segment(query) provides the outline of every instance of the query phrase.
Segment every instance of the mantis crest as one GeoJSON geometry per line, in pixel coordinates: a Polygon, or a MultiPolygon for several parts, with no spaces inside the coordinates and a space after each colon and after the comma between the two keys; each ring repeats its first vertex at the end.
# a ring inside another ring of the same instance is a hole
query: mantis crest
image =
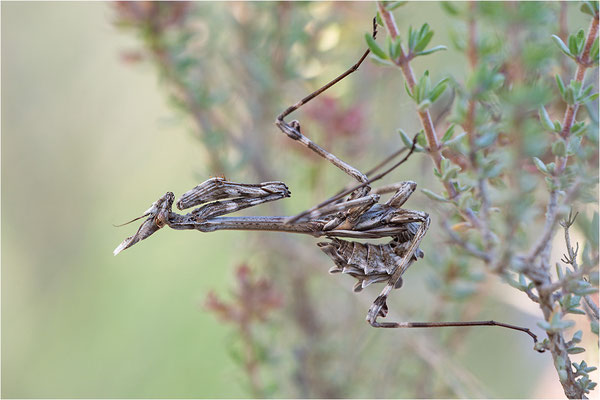
{"type": "MultiPolygon", "coordinates": [[[[175,205],[180,210],[198,207],[184,215],[171,211],[176,196],[170,191],[157,200],[140,218],[147,217],[136,233],[122,242],[114,251],[115,255],[152,235],[165,226],[178,230],[197,230],[203,232],[222,230],[252,230],[297,233],[326,238],[318,246],[336,264],[328,272],[347,274],[356,279],[353,291],[357,292],[374,283],[384,282],[385,286],[367,312],[366,320],[372,327],[389,328],[454,327],[459,326],[497,326],[526,332],[537,344],[537,338],[529,329],[493,321],[447,322],[382,322],[377,319],[388,315],[387,299],[392,290],[402,287],[402,275],[418,259],[425,256],[419,247],[430,225],[430,216],[425,212],[402,207],[418,187],[415,182],[407,181],[372,189],[371,184],[402,164],[411,154],[416,146],[399,151],[368,174],[363,173],[321,147],[303,134],[298,120],[286,121],[287,116],[357,70],[370,52],[366,50],[356,64],[326,85],[289,107],[276,118],[275,124],[285,135],[321,156],[355,180],[357,184],[339,193],[309,210],[293,217],[275,216],[224,216],[249,207],[289,197],[291,193],[285,183],[277,181],[250,184],[230,182],[222,178],[211,178],[182,195],[175,205]],[[408,152],[402,160],[375,176],[368,177],[403,152],[408,152]],[[360,240],[390,238],[388,243],[378,245],[360,240]],[[390,199],[380,204],[381,194],[393,193],[390,199]]],[[[373,39],[377,35],[375,20],[373,26],[373,39]]]]}

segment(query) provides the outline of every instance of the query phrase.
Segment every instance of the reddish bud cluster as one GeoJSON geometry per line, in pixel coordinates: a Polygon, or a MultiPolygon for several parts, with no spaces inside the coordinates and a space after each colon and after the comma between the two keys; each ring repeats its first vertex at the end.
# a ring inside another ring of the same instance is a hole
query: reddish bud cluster
{"type": "Polygon", "coordinates": [[[217,315],[221,320],[246,326],[255,321],[265,321],[269,313],[274,310],[280,308],[283,304],[283,298],[281,294],[275,290],[271,281],[264,278],[253,278],[251,269],[245,264],[243,264],[236,269],[235,280],[235,287],[233,291],[233,299],[229,302],[223,301],[212,291],[208,293],[205,303],[205,308],[217,315]]]}
{"type": "Polygon", "coordinates": [[[349,137],[362,132],[364,123],[364,115],[359,105],[353,105],[344,109],[341,105],[338,99],[326,96],[322,96],[312,105],[308,107],[307,114],[314,120],[319,122],[328,135],[349,137]]]}
{"type": "Polygon", "coordinates": [[[149,24],[154,28],[160,30],[180,24],[188,13],[190,4],[189,2],[179,2],[162,1],[157,2],[147,1],[117,1],[114,5],[119,17],[118,23],[135,25],[142,24],[149,24]]]}

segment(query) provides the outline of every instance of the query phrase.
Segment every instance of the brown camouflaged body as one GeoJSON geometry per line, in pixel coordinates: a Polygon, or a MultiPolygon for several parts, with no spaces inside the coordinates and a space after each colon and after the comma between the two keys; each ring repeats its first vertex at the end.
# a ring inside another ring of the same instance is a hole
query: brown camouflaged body
{"type": "MultiPolygon", "coordinates": [[[[354,291],[358,292],[372,283],[388,281],[396,268],[400,263],[411,243],[413,237],[418,228],[418,224],[410,223],[406,225],[407,229],[387,244],[379,244],[363,243],[332,238],[330,242],[321,242],[317,245],[337,264],[328,271],[332,273],[343,273],[351,275],[359,281],[354,286],[354,291]]],[[[417,257],[422,258],[424,253],[418,248],[410,263],[416,261],[417,257]]],[[[400,287],[402,280],[395,286],[400,287]]]]}

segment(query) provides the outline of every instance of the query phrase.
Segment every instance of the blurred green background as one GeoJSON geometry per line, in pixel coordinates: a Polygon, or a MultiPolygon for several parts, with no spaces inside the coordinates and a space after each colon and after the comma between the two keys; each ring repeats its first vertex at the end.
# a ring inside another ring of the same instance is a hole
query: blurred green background
{"type": "MultiPolygon", "coordinates": [[[[2,397],[22,398],[55,397],[247,397],[238,366],[227,350],[232,330],[200,307],[209,289],[226,294],[234,266],[248,259],[246,242],[252,235],[229,232],[206,234],[165,230],[115,258],[111,251],[137,228],[134,224],[120,229],[112,226],[137,216],[166,190],[181,194],[207,177],[204,151],[176,112],[169,105],[154,68],[148,64],[128,65],[119,54],[140,45],[134,36],[115,29],[113,6],[105,3],[2,3],[2,397]]],[[[532,353],[527,339],[503,332],[475,332],[457,363],[481,380],[486,393],[499,397],[530,396],[561,396],[549,356],[532,353]],[[523,359],[514,365],[514,352],[523,359]]],[[[393,131],[398,125],[413,133],[419,125],[398,73],[366,63],[350,89],[342,84],[338,93],[364,97],[367,131],[382,135],[379,140],[366,139],[364,147],[373,151],[355,163],[364,169],[402,145],[393,131]],[[384,98],[392,76],[395,87],[390,99],[401,98],[401,104],[384,98]],[[384,97],[383,105],[372,107],[369,98],[384,97]]],[[[350,6],[315,56],[320,62],[303,71],[312,84],[303,86],[305,93],[330,79],[352,64],[364,46],[362,35],[370,29],[371,2],[350,6]]],[[[302,193],[301,184],[311,179],[310,161],[298,155],[290,144],[276,154],[277,164],[297,167],[269,178],[288,181],[294,197],[283,206],[287,213],[299,211],[327,195],[302,193]]],[[[437,4],[412,4],[410,23],[416,27],[426,20],[436,31],[433,45],[448,44],[447,33],[451,22],[437,4]]],[[[536,319],[528,315],[527,299],[489,300],[489,317],[533,325],[536,319]]],[[[443,73],[460,73],[467,63],[455,50],[415,61],[414,70],[422,71],[425,62],[435,78],[443,73]]],[[[426,269],[410,272],[411,285],[394,304],[414,312],[421,305],[426,269]]],[[[359,321],[357,334],[365,344],[376,342],[389,333],[373,332],[364,322],[365,304],[345,303],[353,320],[359,321]]],[[[419,170],[432,170],[425,158],[415,158],[392,179],[417,179],[419,170]]],[[[308,6],[299,11],[315,18],[336,13],[336,8],[325,5],[308,6]]],[[[322,262],[320,280],[344,279],[326,274],[330,261],[308,240],[314,253],[322,262]]],[[[271,127],[262,134],[278,146],[285,142],[271,122],[276,114],[264,116],[271,127]]],[[[505,298],[504,287],[492,278],[490,294],[505,298]]],[[[406,336],[428,336],[423,331],[394,332],[396,343],[406,336]]],[[[416,209],[427,203],[426,197],[418,192],[409,204],[416,209]]],[[[298,99],[297,90],[284,96],[280,110],[298,99]]],[[[402,356],[384,355],[398,361],[405,375],[411,375],[411,365],[402,364],[402,356]]],[[[227,10],[228,4],[204,3],[201,7],[227,10]]],[[[436,185],[429,173],[423,184],[426,188],[436,185]]],[[[361,295],[368,303],[375,291],[361,295]]],[[[361,395],[368,397],[378,396],[367,389],[361,395]]],[[[341,177],[328,169],[334,181],[341,177]]],[[[400,16],[399,24],[409,23],[400,16]]]]}
{"type": "Polygon", "coordinates": [[[47,3],[2,3],[2,397],[177,397],[193,395],[235,397],[243,394],[239,386],[230,383],[234,366],[223,348],[226,329],[207,313],[199,312],[199,306],[208,288],[223,289],[233,253],[220,244],[222,237],[210,234],[198,241],[198,236],[164,232],[160,246],[149,246],[114,257],[111,250],[137,227],[117,228],[111,226],[136,216],[167,190],[183,191],[196,184],[190,168],[198,163],[199,151],[192,138],[175,123],[151,68],[131,68],[120,61],[119,52],[134,45],[134,40],[113,27],[114,11],[105,3],[47,3]],[[177,147],[177,158],[169,151],[177,147]]]}

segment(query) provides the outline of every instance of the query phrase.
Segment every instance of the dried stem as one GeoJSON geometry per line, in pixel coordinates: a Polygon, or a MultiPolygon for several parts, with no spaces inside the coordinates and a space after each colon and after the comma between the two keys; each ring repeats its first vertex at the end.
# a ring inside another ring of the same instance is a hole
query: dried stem
{"type": "Polygon", "coordinates": [[[250,331],[250,327],[244,324],[241,328],[241,332],[240,336],[242,340],[244,348],[244,357],[243,361],[245,370],[249,380],[252,396],[256,398],[264,397],[264,388],[259,375],[259,364],[258,357],[256,353],[256,347],[255,340],[250,331]]]}
{"type": "Polygon", "coordinates": [[[469,3],[468,35],[469,43],[468,45],[467,54],[471,69],[474,69],[476,66],[478,61],[477,40],[477,33],[475,15],[475,9],[478,3],[474,1],[469,3]]]}

